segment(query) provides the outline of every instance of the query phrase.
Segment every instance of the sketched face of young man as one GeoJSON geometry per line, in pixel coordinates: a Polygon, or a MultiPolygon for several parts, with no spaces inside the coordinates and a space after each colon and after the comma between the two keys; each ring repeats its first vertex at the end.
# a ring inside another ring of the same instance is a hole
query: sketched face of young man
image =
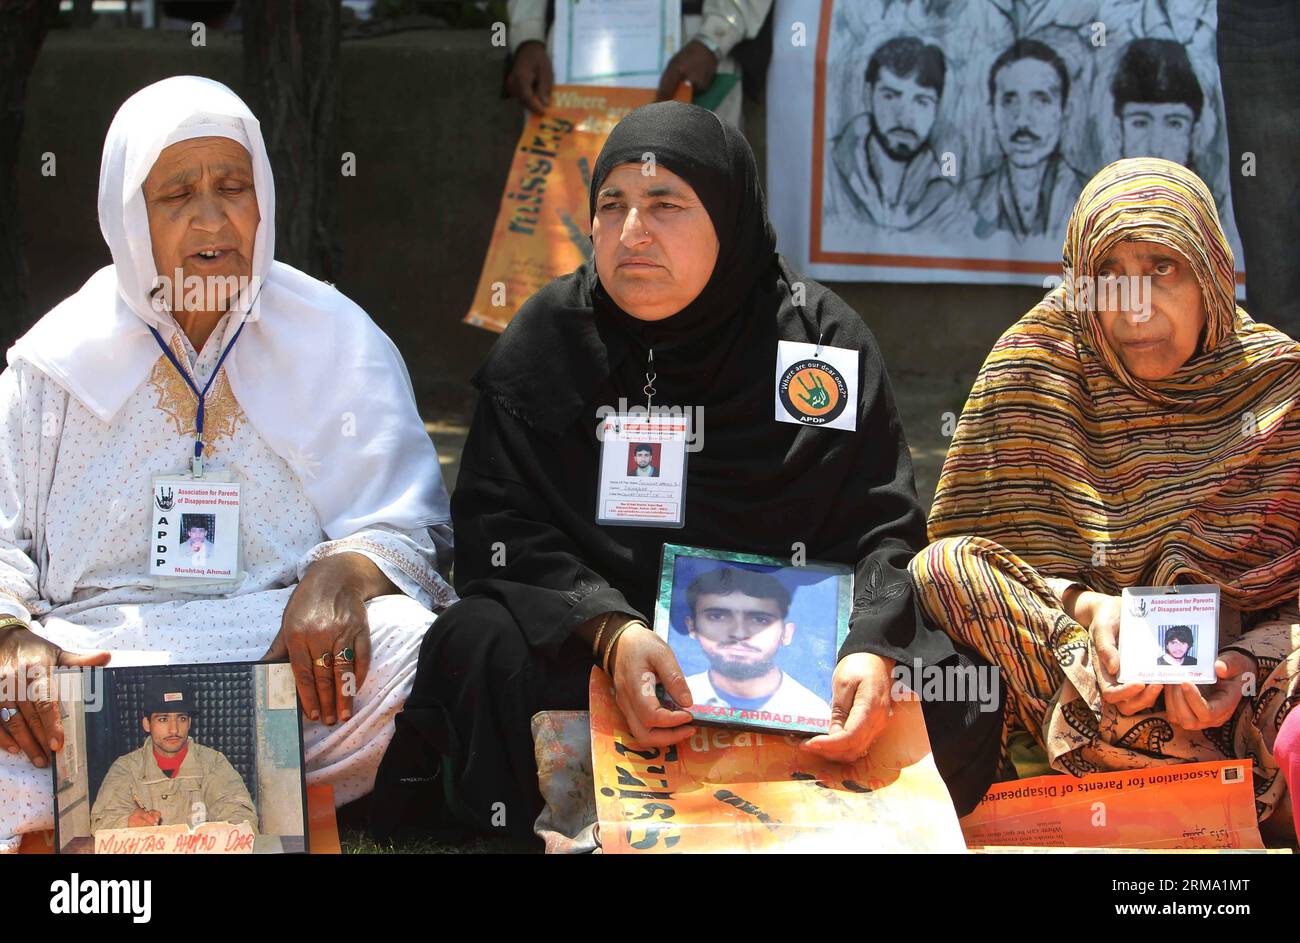
{"type": "Polygon", "coordinates": [[[774,661],[781,648],[792,643],[796,625],[787,621],[790,593],[772,576],[751,571],[724,568],[701,575],[687,592],[691,614],[686,617],[687,633],[699,643],[714,672],[734,680],[759,679],[775,669],[774,661]]]}
{"type": "Polygon", "coordinates": [[[1191,167],[1194,132],[1203,108],[1204,94],[1185,48],[1178,41],[1146,38],[1133,41],[1125,49],[1111,86],[1116,116],[1119,120],[1121,155],[1125,157],[1154,156],[1191,167]]]}
{"type": "Polygon", "coordinates": [[[1046,160],[1057,148],[1060,138],[1068,89],[1068,76],[1059,58],[1043,44],[1032,41],[1023,41],[1014,46],[994,64],[990,85],[990,92],[994,123],[1000,145],[1009,162],[1020,167],[1032,167],[1046,160]]]}
{"type": "Polygon", "coordinates": [[[187,745],[191,723],[191,716],[185,712],[173,712],[171,713],[157,713],[141,718],[142,728],[151,737],[155,750],[166,755],[176,755],[187,745]]]}
{"type": "Polygon", "coordinates": [[[865,98],[870,116],[871,135],[893,161],[909,162],[927,143],[936,118],[944,80],[944,63],[941,51],[913,37],[899,37],[886,43],[873,55],[866,72],[865,98]]]}
{"type": "Polygon", "coordinates": [[[1189,105],[1179,103],[1129,103],[1124,105],[1121,117],[1123,141],[1122,156],[1155,156],[1185,165],[1190,164],[1195,117],[1189,105]]]}

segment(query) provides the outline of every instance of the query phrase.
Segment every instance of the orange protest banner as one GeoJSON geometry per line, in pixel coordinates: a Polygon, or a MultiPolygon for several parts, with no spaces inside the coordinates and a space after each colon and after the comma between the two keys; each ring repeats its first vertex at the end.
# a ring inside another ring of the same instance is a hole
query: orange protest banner
{"type": "MultiPolygon", "coordinates": [[[[519,308],[533,293],[553,279],[570,272],[590,256],[588,191],[593,165],[611,129],[626,113],[654,99],[653,89],[556,86],[546,115],[529,114],[514,154],[489,247],[472,305],[463,322],[498,332],[503,331],[519,308]]],[[[677,97],[686,97],[685,85],[677,97]]]]}
{"type": "Polygon", "coordinates": [[[1250,760],[1225,760],[1095,774],[1079,778],[1067,775],[1049,775],[996,784],[961,824],[970,848],[992,850],[989,846],[1028,846],[1127,849],[1263,849],[1255,812],[1250,760]]]}
{"type": "Polygon", "coordinates": [[[867,757],[852,764],[834,764],[801,752],[798,738],[703,726],[687,742],[666,749],[638,748],[631,739],[608,677],[597,668],[592,674],[590,697],[593,771],[601,846],[606,853],[753,852],[965,852],[952,802],[933,762],[919,702],[896,703],[893,717],[867,757]]]}
{"type": "Polygon", "coordinates": [[[335,803],[332,785],[326,784],[307,786],[309,844],[310,854],[341,854],[340,842],[335,811],[335,803]]]}

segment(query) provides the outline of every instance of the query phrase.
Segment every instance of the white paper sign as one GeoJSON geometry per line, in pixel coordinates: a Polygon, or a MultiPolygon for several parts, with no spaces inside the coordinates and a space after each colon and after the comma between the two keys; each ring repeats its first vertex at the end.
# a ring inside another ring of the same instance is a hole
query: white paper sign
{"type": "Polygon", "coordinates": [[[182,824],[111,829],[102,829],[94,833],[94,846],[96,854],[253,854],[257,835],[251,826],[242,822],[237,824],[212,822],[193,827],[182,824]]]}
{"type": "Polygon", "coordinates": [[[681,0],[557,0],[551,40],[553,69],[557,85],[582,85],[618,87],[656,88],[665,66],[681,45],[681,0]]]}
{"type": "Polygon", "coordinates": [[[1132,683],[1156,684],[1188,682],[1206,684],[1215,682],[1214,665],[1218,650],[1218,618],[1220,595],[1217,585],[1170,587],[1136,587],[1123,589],[1119,646],[1121,665],[1118,681],[1123,684],[1132,683]]]}
{"type": "Polygon", "coordinates": [[[596,521],[608,525],[684,527],[684,502],[688,421],[684,416],[623,415],[604,416],[597,431],[602,441],[596,521]]]}
{"type": "Polygon", "coordinates": [[[180,475],[153,479],[151,496],[152,524],[149,543],[150,575],[190,580],[227,581],[237,579],[239,563],[240,483],[221,479],[215,472],[200,478],[180,475]]]}
{"type": "Polygon", "coordinates": [[[779,421],[852,431],[856,429],[859,376],[859,351],[851,349],[811,344],[780,339],[778,346],[775,380],[775,418],[779,421]]]}

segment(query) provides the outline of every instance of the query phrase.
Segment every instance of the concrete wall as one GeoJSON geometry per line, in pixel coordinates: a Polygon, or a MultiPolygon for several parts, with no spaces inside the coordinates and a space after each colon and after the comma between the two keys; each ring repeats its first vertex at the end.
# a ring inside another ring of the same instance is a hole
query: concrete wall
{"type": "MultiPolygon", "coordinates": [[[[426,412],[462,413],[472,397],[465,385],[496,335],[459,323],[473,295],[521,118],[517,104],[499,99],[504,53],[479,32],[427,31],[345,42],[342,57],[340,146],[356,154],[357,176],[340,178],[340,212],[343,265],[339,288],[363,305],[403,349],[426,412]]],[[[42,312],[73,291],[109,257],[97,227],[95,202],[102,140],[115,109],[135,90],[167,75],[190,73],[210,76],[240,90],[241,63],[238,37],[210,33],[206,48],[191,47],[188,33],[113,30],[54,32],[48,39],[32,76],[18,182],[34,308],[42,312]],[[57,158],[57,176],[41,176],[41,155],[50,151],[57,158]]],[[[917,449],[935,448],[943,411],[960,407],[975,371],[996,336],[1042,294],[1022,287],[856,284],[835,286],[874,328],[898,384],[906,386],[905,423],[917,449]]],[[[762,162],[764,134],[762,109],[748,106],[746,128],[762,162]]],[[[278,180],[281,191],[294,183],[278,180]]]]}

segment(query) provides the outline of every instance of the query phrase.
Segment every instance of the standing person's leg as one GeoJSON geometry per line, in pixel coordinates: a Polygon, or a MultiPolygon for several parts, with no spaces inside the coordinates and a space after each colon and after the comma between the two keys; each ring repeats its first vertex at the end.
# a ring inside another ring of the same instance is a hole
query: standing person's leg
{"type": "Polygon", "coordinates": [[[1217,47],[1229,143],[1229,167],[1234,211],[1244,249],[1247,274],[1247,306],[1254,318],[1295,336],[1300,335],[1300,267],[1294,248],[1300,241],[1300,175],[1295,172],[1294,158],[1300,147],[1300,6],[1293,0],[1219,0],[1217,47]],[[1253,175],[1242,174],[1245,154],[1253,155],[1253,175]]]}

